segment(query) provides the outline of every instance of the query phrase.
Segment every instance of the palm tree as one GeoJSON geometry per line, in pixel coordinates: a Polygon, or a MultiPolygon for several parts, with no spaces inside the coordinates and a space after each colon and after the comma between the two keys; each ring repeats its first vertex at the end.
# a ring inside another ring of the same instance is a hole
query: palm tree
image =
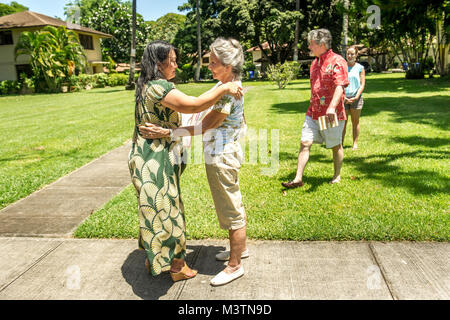
{"type": "Polygon", "coordinates": [[[130,70],[128,83],[126,86],[126,90],[131,90],[135,89],[135,84],[134,77],[135,71],[136,49],[136,0],[133,0],[132,9],[132,41],[131,45],[130,64],[130,70]]]}
{"type": "Polygon", "coordinates": [[[45,81],[47,88],[51,91],[57,91],[62,81],[71,75],[77,67],[81,70],[84,70],[87,63],[87,59],[80,44],[78,36],[74,31],[68,30],[64,27],[57,27],[47,26],[42,31],[28,32],[23,32],[19,38],[18,43],[15,48],[15,56],[16,60],[21,55],[30,55],[30,62],[34,75],[36,88],[42,88],[42,81],[45,81]]]}
{"type": "Polygon", "coordinates": [[[201,24],[200,15],[199,0],[196,0],[196,4],[197,24],[197,32],[198,58],[197,66],[196,70],[195,79],[197,81],[199,81],[200,77],[201,62],[202,57],[201,42],[201,24]]]}
{"type": "Polygon", "coordinates": [[[46,35],[49,48],[55,55],[58,61],[63,65],[64,73],[67,77],[72,75],[77,67],[81,71],[85,70],[87,63],[87,58],[81,45],[77,33],[64,27],[57,28],[50,26],[43,28],[43,31],[46,35]]]}

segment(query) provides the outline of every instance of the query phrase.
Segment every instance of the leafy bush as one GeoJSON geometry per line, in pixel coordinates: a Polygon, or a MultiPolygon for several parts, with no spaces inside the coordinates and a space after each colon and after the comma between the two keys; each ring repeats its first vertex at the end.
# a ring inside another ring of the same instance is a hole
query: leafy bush
{"type": "Polygon", "coordinates": [[[186,83],[190,80],[194,79],[195,73],[195,71],[192,65],[188,64],[184,64],[181,68],[182,69],[177,69],[177,78],[184,83],[186,83]]]}
{"type": "Polygon", "coordinates": [[[200,78],[203,79],[212,79],[212,74],[210,70],[209,70],[207,66],[202,66],[200,72],[200,78]]]}
{"type": "Polygon", "coordinates": [[[18,81],[14,81],[6,80],[0,82],[0,94],[3,95],[19,93],[19,92],[21,88],[21,83],[18,81]]]}
{"type": "Polygon", "coordinates": [[[108,77],[108,86],[114,87],[115,86],[126,85],[128,82],[129,76],[125,74],[116,73],[118,74],[110,74],[108,77]]]}
{"type": "Polygon", "coordinates": [[[108,82],[109,78],[107,74],[103,73],[93,74],[94,86],[96,88],[103,88],[108,85],[108,82]]]}
{"type": "Polygon", "coordinates": [[[273,65],[269,65],[267,69],[267,76],[269,80],[273,81],[277,84],[279,89],[285,88],[290,81],[295,78],[296,74],[298,71],[298,62],[286,62],[282,64],[280,63],[273,65]]]}
{"type": "Polygon", "coordinates": [[[253,62],[249,61],[248,61],[244,64],[243,71],[246,72],[250,71],[254,71],[256,70],[256,66],[253,62]]]}

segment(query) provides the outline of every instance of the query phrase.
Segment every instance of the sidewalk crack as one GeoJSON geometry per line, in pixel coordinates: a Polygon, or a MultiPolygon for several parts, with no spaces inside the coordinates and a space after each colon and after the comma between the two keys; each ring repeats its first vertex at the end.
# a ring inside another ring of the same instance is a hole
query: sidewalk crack
{"type": "Polygon", "coordinates": [[[368,245],[372,256],[375,262],[380,270],[382,276],[384,281],[393,300],[398,300],[400,299],[396,296],[393,288],[392,285],[388,279],[384,268],[380,262],[380,260],[377,255],[372,243],[370,241],[368,245]]]}
{"type": "Polygon", "coordinates": [[[24,271],[21,273],[11,281],[5,285],[1,287],[0,288],[0,293],[4,291],[6,289],[21,277],[31,269],[39,263],[44,259],[51,253],[64,243],[64,241],[61,241],[58,245],[53,248],[50,249],[40,257],[29,267],[24,271]]]}
{"type": "MultiPolygon", "coordinates": [[[[187,281],[183,281],[183,282],[178,290],[178,291],[175,296],[175,300],[179,300],[181,295],[183,291],[187,281]]],[[[203,246],[200,246],[200,248],[195,254],[192,260],[192,267],[194,267],[198,257],[203,248],[203,246]]]]}

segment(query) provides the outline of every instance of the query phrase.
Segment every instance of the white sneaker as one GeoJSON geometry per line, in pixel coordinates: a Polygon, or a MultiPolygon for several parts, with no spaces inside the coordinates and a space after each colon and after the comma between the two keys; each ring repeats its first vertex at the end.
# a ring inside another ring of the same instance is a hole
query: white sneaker
{"type": "Polygon", "coordinates": [[[213,286],[217,286],[224,285],[244,275],[244,269],[242,265],[241,266],[238,270],[237,270],[230,274],[223,271],[216,275],[209,283],[213,286]]]}
{"type": "MultiPolygon", "coordinates": [[[[220,261],[228,261],[230,258],[230,251],[225,251],[221,252],[216,255],[216,259],[220,261]]],[[[245,258],[249,257],[249,252],[248,248],[242,252],[241,257],[241,258],[245,258]]]]}

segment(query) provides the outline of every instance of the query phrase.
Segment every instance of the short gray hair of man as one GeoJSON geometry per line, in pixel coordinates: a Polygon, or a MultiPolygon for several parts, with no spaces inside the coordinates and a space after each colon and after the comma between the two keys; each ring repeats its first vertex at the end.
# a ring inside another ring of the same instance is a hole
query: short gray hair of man
{"type": "Polygon", "coordinates": [[[225,66],[231,65],[233,74],[236,80],[240,79],[243,67],[244,61],[244,56],[242,47],[238,41],[234,39],[230,38],[226,39],[219,36],[210,46],[210,50],[214,53],[221,62],[225,66]]]}
{"type": "Polygon", "coordinates": [[[330,31],[326,29],[322,28],[323,29],[318,29],[310,31],[308,34],[308,42],[312,41],[313,39],[315,43],[319,45],[324,44],[327,49],[331,48],[332,37],[330,31]]]}

